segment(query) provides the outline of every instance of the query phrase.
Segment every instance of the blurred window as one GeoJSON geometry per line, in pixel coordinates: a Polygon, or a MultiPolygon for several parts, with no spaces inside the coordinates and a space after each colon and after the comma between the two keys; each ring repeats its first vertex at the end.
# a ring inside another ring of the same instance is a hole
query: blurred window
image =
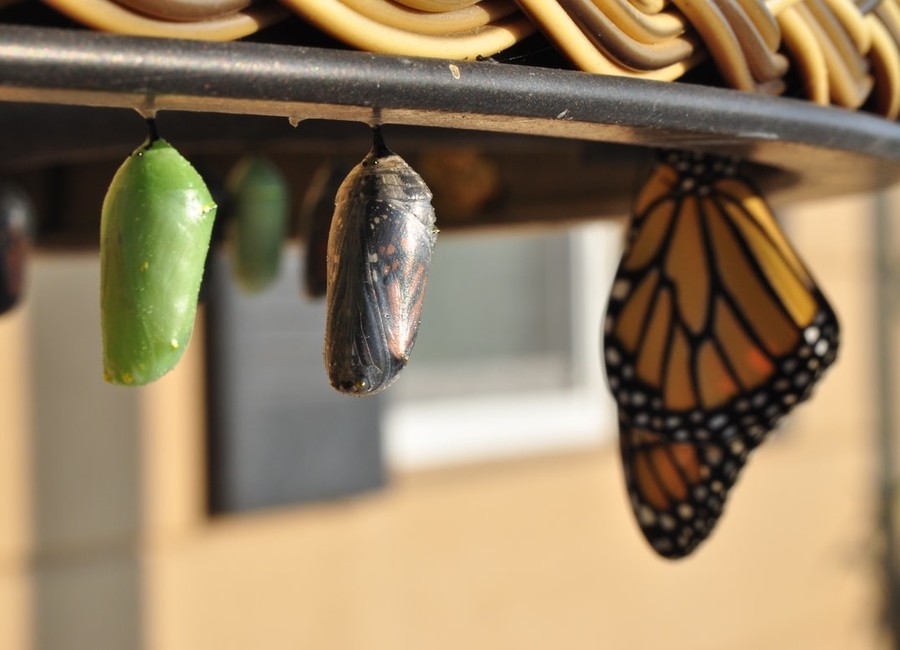
{"type": "Polygon", "coordinates": [[[210,500],[212,512],[230,512],[334,498],[379,487],[384,481],[384,463],[397,468],[410,469],[593,446],[611,438],[615,429],[614,409],[602,379],[599,346],[602,315],[619,252],[621,229],[617,224],[604,223],[548,233],[442,234],[436,249],[418,339],[409,365],[386,393],[361,399],[342,396],[330,388],[322,363],[324,300],[310,301],[299,294],[300,258],[295,248],[287,249],[279,282],[259,295],[243,295],[231,279],[227,256],[217,255],[207,270],[207,318],[210,473],[210,500]]]}
{"type": "Polygon", "coordinates": [[[599,348],[601,319],[620,250],[622,226],[611,221],[541,234],[511,231],[442,235],[437,244],[417,343],[409,366],[387,394],[384,416],[387,458],[393,466],[411,468],[589,446],[611,437],[615,427],[613,407],[602,379],[599,348]]]}

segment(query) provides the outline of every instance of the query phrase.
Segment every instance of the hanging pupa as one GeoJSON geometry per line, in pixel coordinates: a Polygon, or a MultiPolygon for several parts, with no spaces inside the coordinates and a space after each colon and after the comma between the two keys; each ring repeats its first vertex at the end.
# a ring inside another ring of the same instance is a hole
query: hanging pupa
{"type": "Polygon", "coordinates": [[[431,192],[420,176],[401,158],[386,147],[380,132],[376,127],[372,150],[350,173],[340,187],[335,200],[335,210],[329,235],[327,262],[326,324],[324,358],[331,385],[338,391],[353,395],[374,394],[388,387],[406,365],[417,335],[432,254],[437,235],[431,192]]]}
{"type": "Polygon", "coordinates": [[[334,199],[341,184],[350,171],[350,166],[341,162],[329,161],[322,165],[313,176],[308,186],[301,203],[299,218],[302,238],[305,242],[303,266],[301,270],[301,283],[307,297],[314,299],[324,298],[327,291],[327,262],[329,234],[334,213],[334,199]]]}
{"type": "Polygon", "coordinates": [[[33,218],[33,206],[27,195],[17,186],[9,182],[2,182],[0,186],[0,314],[4,314],[14,308],[20,301],[24,288],[27,256],[30,243],[33,218]]]}
{"type": "Polygon", "coordinates": [[[188,161],[166,141],[159,138],[151,121],[149,139],[130,155],[115,174],[103,203],[101,219],[100,253],[101,257],[101,319],[104,377],[110,384],[141,385],[153,381],[172,369],[182,357],[193,330],[198,294],[217,207],[201,177],[188,161]]]}
{"type": "Polygon", "coordinates": [[[252,155],[239,160],[227,178],[226,187],[230,200],[230,211],[231,221],[228,230],[233,256],[233,272],[238,285],[248,293],[258,292],[266,288],[277,278],[280,266],[281,254],[286,239],[289,213],[289,192],[284,177],[275,165],[260,155],[252,155]]]}

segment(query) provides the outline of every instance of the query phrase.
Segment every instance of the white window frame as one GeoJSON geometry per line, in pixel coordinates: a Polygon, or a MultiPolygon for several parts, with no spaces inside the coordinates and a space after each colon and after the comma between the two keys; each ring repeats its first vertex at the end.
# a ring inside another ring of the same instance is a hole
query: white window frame
{"type": "MultiPolygon", "coordinates": [[[[579,226],[571,231],[571,251],[569,277],[572,294],[571,359],[575,381],[569,387],[518,392],[501,391],[434,399],[388,399],[382,421],[387,463],[394,469],[413,470],[465,463],[592,448],[608,443],[615,437],[616,425],[615,408],[602,375],[600,348],[601,324],[613,276],[621,253],[622,223],[617,221],[603,221],[579,226]]],[[[529,361],[511,360],[507,369],[502,359],[492,358],[485,361],[485,373],[520,373],[529,361]]]]}

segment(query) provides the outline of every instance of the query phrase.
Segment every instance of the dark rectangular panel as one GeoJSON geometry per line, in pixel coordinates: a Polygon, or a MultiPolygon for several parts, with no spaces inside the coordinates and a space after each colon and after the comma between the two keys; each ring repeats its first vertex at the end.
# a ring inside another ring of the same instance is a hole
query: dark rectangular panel
{"type": "Polygon", "coordinates": [[[381,397],[353,398],[338,394],[330,386],[321,360],[325,318],[324,301],[312,301],[301,295],[299,277],[300,259],[295,249],[286,250],[279,279],[274,286],[254,296],[241,293],[230,276],[228,260],[220,253],[213,258],[208,271],[207,314],[210,469],[210,508],[216,514],[338,498],[379,487],[385,482],[380,430],[381,397]]]}

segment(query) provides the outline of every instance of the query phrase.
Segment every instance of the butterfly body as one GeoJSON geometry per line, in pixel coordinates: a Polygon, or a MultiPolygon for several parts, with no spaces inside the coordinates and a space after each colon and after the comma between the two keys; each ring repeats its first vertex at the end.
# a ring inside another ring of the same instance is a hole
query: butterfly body
{"type": "Polygon", "coordinates": [[[726,497],[751,452],[792,408],[806,399],[825,369],[835,360],[839,335],[836,317],[752,184],[736,175],[735,166],[726,159],[673,152],[659,165],[637,200],[626,249],[613,286],[604,327],[604,359],[609,385],[618,406],[625,477],[634,512],[648,541],[664,557],[680,557],[689,553],[710,533],[722,511],[726,497]]]}

